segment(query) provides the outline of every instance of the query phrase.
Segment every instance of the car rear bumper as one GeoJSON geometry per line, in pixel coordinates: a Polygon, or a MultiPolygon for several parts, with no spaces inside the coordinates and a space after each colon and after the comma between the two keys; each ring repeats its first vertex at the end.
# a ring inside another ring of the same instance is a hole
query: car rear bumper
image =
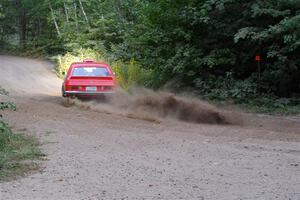
{"type": "Polygon", "coordinates": [[[98,95],[109,94],[113,94],[116,92],[114,91],[104,91],[98,92],[100,91],[95,92],[83,91],[66,91],[64,92],[68,95],[98,95]]]}

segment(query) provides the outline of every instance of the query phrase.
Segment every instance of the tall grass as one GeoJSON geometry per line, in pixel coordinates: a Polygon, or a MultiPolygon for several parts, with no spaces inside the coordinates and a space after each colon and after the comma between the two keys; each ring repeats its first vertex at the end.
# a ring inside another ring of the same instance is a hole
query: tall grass
{"type": "Polygon", "coordinates": [[[147,80],[151,75],[153,71],[144,69],[139,63],[132,59],[128,62],[117,61],[112,63],[112,68],[116,75],[116,78],[120,87],[126,90],[128,90],[133,87],[138,86],[146,86],[147,80]]]}

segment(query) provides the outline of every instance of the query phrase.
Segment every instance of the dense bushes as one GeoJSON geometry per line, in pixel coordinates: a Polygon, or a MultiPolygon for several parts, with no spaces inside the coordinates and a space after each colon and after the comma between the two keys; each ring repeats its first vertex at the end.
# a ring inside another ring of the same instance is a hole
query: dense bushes
{"type": "Polygon", "coordinates": [[[206,80],[199,78],[195,80],[196,82],[196,87],[200,92],[200,94],[203,94],[203,97],[212,100],[219,100],[224,101],[230,99],[234,100],[237,103],[247,102],[248,100],[256,98],[259,95],[257,91],[257,81],[255,81],[253,77],[243,80],[234,80],[231,73],[227,73],[226,77],[210,77],[206,80]]]}

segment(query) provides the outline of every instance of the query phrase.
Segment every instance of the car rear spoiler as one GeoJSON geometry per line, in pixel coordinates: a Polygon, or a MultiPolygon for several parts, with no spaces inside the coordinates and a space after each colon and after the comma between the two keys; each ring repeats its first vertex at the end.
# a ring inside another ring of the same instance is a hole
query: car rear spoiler
{"type": "Polygon", "coordinates": [[[86,79],[86,78],[90,79],[105,80],[113,80],[113,76],[71,76],[70,79],[86,79]]]}

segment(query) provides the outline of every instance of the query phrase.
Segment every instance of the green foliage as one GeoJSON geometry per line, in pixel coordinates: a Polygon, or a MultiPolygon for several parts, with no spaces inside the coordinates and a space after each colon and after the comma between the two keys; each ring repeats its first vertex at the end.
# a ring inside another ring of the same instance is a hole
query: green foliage
{"type": "MultiPolygon", "coordinates": [[[[16,110],[16,106],[13,102],[9,102],[3,101],[0,100],[0,111],[2,110],[6,110],[6,109],[15,111],[16,110]]],[[[8,94],[8,91],[7,91],[1,87],[0,88],[0,97],[1,95],[4,96],[8,96],[9,92],[8,94]]]]}
{"type": "Polygon", "coordinates": [[[258,113],[264,113],[275,114],[284,115],[299,114],[300,112],[300,104],[299,99],[279,99],[273,96],[262,96],[262,97],[255,99],[251,100],[247,103],[245,103],[241,104],[242,107],[247,108],[247,110],[258,113]]]}
{"type": "Polygon", "coordinates": [[[232,73],[227,73],[226,78],[220,77],[210,77],[206,79],[200,79],[202,78],[195,79],[196,88],[200,91],[200,93],[205,99],[214,100],[226,101],[227,100],[233,100],[237,103],[243,103],[247,102],[252,99],[258,98],[259,96],[257,89],[257,84],[254,78],[252,77],[246,80],[236,81],[233,77],[232,73]]]}
{"type": "Polygon", "coordinates": [[[299,54],[300,34],[299,28],[300,21],[299,4],[299,0],[292,0],[290,1],[268,1],[252,3],[251,7],[246,18],[250,20],[250,23],[246,27],[242,27],[235,35],[235,41],[239,46],[241,50],[246,52],[250,49],[257,49],[256,52],[264,55],[263,60],[264,58],[262,69],[264,73],[263,79],[267,82],[269,87],[275,87],[274,93],[279,96],[291,96],[295,93],[299,93],[300,89],[300,84],[299,80],[300,72],[300,60],[298,54],[299,54]]]}
{"type": "Polygon", "coordinates": [[[142,67],[139,63],[134,60],[130,60],[130,61],[126,63],[119,61],[117,61],[112,64],[112,68],[116,75],[116,78],[119,86],[124,89],[127,90],[135,86],[143,85],[146,86],[152,86],[155,84],[154,81],[156,77],[155,78],[155,73],[151,70],[147,70],[142,67]]]}
{"type": "Polygon", "coordinates": [[[32,168],[32,163],[30,167],[29,164],[22,163],[22,161],[27,160],[32,160],[36,159],[41,156],[41,152],[37,147],[38,144],[36,140],[31,137],[26,136],[19,134],[14,134],[8,126],[7,124],[0,120],[0,181],[6,180],[10,177],[14,177],[18,175],[22,175],[26,171],[28,170],[28,167],[32,168]]]}
{"type": "Polygon", "coordinates": [[[6,109],[14,111],[16,110],[16,105],[12,102],[0,102],[0,110],[6,110],[6,109]]]}
{"type": "Polygon", "coordinates": [[[9,95],[9,92],[4,89],[5,88],[0,87],[0,95],[7,95],[5,96],[9,95]]]}
{"type": "Polygon", "coordinates": [[[118,61],[113,63],[112,68],[115,73],[117,81],[118,81],[118,85],[126,90],[135,85],[140,81],[141,69],[137,64],[132,61],[130,63],[126,64],[120,61],[118,61]]]}

